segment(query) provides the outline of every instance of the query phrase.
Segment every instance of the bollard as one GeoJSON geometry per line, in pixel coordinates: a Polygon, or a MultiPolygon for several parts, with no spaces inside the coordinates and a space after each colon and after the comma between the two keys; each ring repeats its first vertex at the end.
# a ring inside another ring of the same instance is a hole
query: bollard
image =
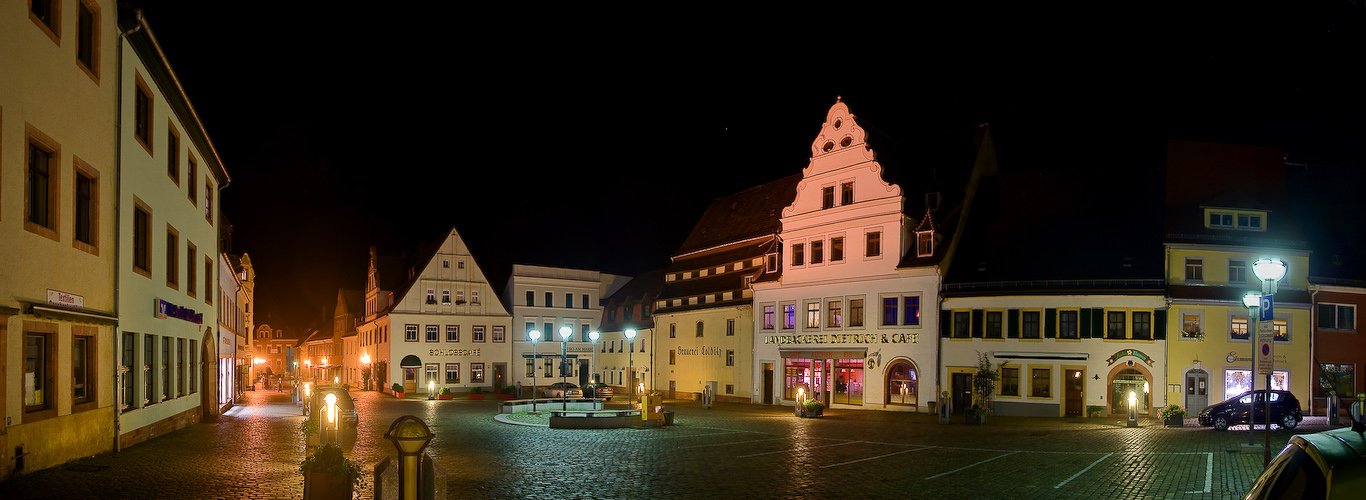
{"type": "Polygon", "coordinates": [[[420,458],[434,435],[424,421],[414,416],[409,415],[398,418],[394,421],[385,437],[391,440],[400,456],[398,464],[399,489],[401,500],[418,500],[424,478],[421,473],[420,458]]]}

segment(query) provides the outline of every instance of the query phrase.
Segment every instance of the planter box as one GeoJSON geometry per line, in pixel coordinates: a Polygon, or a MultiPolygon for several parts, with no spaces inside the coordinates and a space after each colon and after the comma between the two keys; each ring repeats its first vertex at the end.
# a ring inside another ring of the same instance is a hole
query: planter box
{"type": "Polygon", "coordinates": [[[405,393],[403,392],[395,392],[394,395],[396,398],[400,398],[400,399],[405,397],[405,393]]]}
{"type": "Polygon", "coordinates": [[[965,423],[970,424],[980,425],[984,423],[985,418],[981,415],[973,416],[975,415],[965,415],[965,423]]]}
{"type": "Polygon", "coordinates": [[[483,400],[484,398],[484,394],[470,394],[468,397],[469,400],[483,400]]]}
{"type": "Polygon", "coordinates": [[[498,395],[498,399],[503,400],[510,400],[515,398],[515,394],[511,394],[501,393],[498,395]]]}
{"type": "Polygon", "coordinates": [[[1184,416],[1174,416],[1163,420],[1166,427],[1184,427],[1184,416]]]}
{"type": "Polygon", "coordinates": [[[437,397],[438,400],[449,400],[453,398],[453,394],[438,394],[437,397]]]}
{"type": "Polygon", "coordinates": [[[305,489],[304,498],[312,500],[350,500],[352,496],[352,482],[350,477],[338,478],[328,473],[308,473],[305,478],[305,489]]]}

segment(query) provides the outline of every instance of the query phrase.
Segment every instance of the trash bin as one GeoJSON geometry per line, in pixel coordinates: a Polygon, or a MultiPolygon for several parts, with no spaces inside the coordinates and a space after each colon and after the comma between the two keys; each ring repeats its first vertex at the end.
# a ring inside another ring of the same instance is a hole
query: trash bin
{"type": "Polygon", "coordinates": [[[669,426],[674,424],[674,411],[670,410],[663,411],[664,421],[663,425],[669,426]]]}

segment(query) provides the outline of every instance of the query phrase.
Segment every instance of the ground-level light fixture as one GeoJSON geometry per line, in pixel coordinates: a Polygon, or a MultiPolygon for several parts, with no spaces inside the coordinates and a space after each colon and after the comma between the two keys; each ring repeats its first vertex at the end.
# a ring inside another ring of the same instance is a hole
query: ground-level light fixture
{"type": "Polygon", "coordinates": [[[630,384],[634,379],[633,355],[634,349],[634,345],[633,340],[637,334],[636,330],[632,329],[628,329],[623,332],[629,342],[628,359],[628,379],[626,383],[628,390],[628,403],[633,404],[634,396],[634,386],[630,384]]]}
{"type": "Polygon", "coordinates": [[[427,384],[428,388],[427,393],[428,391],[428,399],[435,399],[434,386],[434,380],[428,380],[427,384]]]}

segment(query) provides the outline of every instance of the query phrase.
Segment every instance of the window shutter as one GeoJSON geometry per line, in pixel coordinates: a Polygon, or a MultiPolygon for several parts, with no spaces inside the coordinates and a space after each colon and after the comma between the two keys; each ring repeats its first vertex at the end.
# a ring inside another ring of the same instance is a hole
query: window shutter
{"type": "Polygon", "coordinates": [[[1079,338],[1084,339],[1088,339],[1092,337],[1091,326],[1091,309],[1085,308],[1081,308],[1079,311],[1079,338]]]}
{"type": "Polygon", "coordinates": [[[947,310],[941,310],[941,314],[939,318],[940,334],[941,338],[951,338],[952,318],[951,312],[947,310]]]}
{"type": "Polygon", "coordinates": [[[1106,325],[1105,320],[1105,313],[1103,308],[1092,308],[1092,325],[1093,337],[1098,338],[1103,338],[1105,335],[1105,329],[1106,325]]]}
{"type": "Polygon", "coordinates": [[[1019,309],[1009,309],[1007,313],[1008,323],[1008,332],[1007,334],[1008,338],[1020,338],[1019,313],[1019,309]]]}
{"type": "Polygon", "coordinates": [[[1050,308],[1045,310],[1045,320],[1044,338],[1057,338],[1057,310],[1054,308],[1050,308]]]}
{"type": "Polygon", "coordinates": [[[981,309],[973,309],[971,317],[972,323],[971,327],[972,337],[977,338],[984,338],[984,311],[981,309]]]}
{"type": "Polygon", "coordinates": [[[1153,338],[1156,340],[1165,340],[1166,336],[1167,310],[1160,310],[1154,310],[1152,330],[1153,338]]]}

